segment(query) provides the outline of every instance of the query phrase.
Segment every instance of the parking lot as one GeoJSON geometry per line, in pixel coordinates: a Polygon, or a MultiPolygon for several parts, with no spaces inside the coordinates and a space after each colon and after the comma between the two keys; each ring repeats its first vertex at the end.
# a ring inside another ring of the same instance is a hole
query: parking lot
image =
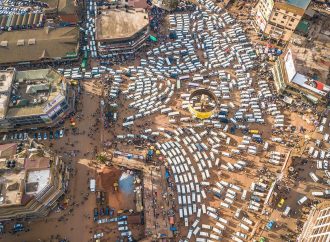
{"type": "MultiPolygon", "coordinates": [[[[24,139],[28,137],[53,145],[54,149],[73,163],[74,171],[70,193],[75,211],[64,216],[64,222],[57,220],[58,214],[50,218],[51,224],[59,228],[58,234],[73,241],[125,239],[129,241],[148,235],[147,242],[154,238],[170,238],[175,241],[259,241],[295,241],[311,207],[329,197],[330,174],[328,161],[330,157],[329,132],[329,112],[316,112],[316,107],[297,100],[289,105],[284,97],[276,93],[272,81],[271,64],[261,58],[256,49],[261,47],[251,41],[242,25],[234,16],[211,1],[199,0],[194,11],[168,14],[165,32],[169,37],[155,44],[129,65],[95,66],[89,71],[78,68],[61,68],[57,70],[67,77],[79,79],[83,90],[77,113],[68,119],[63,126],[52,130],[9,133],[4,139],[24,139]],[[148,231],[144,231],[143,225],[131,223],[129,211],[123,215],[119,209],[134,209],[133,197],[116,195],[112,184],[120,177],[118,170],[108,170],[95,157],[102,151],[115,157],[125,157],[126,162],[134,159],[159,169],[156,192],[151,178],[141,187],[144,197],[150,198],[144,211],[148,231]],[[197,119],[190,108],[193,103],[195,109],[202,112],[204,97],[193,99],[190,94],[197,89],[208,89],[216,98],[206,103],[212,114],[208,119],[197,119]],[[98,192],[88,196],[88,181],[93,178],[99,179],[98,192]],[[108,203],[96,204],[97,198],[108,197],[108,203]],[[117,208],[111,216],[112,206],[117,208]],[[130,200],[123,207],[124,199],[130,200]],[[165,225],[159,224],[159,220],[165,221],[165,225]],[[82,213],[85,219],[80,221],[82,213]],[[92,219],[101,215],[100,219],[92,219]]],[[[34,234],[41,222],[32,225],[26,237],[32,241],[49,238],[51,233],[44,231],[39,235],[34,234]]],[[[93,58],[97,55],[93,41],[93,32],[88,32],[93,58]]],[[[22,241],[12,236],[10,241],[22,241]]],[[[88,23],[93,26],[92,16],[88,23]]],[[[89,1],[89,6],[94,6],[93,2],[89,1]]]]}

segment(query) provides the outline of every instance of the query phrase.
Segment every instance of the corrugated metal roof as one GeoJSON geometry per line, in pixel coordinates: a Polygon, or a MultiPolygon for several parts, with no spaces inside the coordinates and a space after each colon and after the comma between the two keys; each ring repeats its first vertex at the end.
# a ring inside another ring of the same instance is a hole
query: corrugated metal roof
{"type": "Polygon", "coordinates": [[[307,8],[309,5],[311,1],[312,0],[286,0],[287,3],[294,6],[299,7],[297,8],[307,9],[307,8]]]}

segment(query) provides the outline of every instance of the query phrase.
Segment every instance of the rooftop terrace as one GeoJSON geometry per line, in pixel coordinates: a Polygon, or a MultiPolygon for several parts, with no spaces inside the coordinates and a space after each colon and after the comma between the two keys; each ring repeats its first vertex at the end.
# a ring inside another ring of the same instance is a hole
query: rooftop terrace
{"type": "Polygon", "coordinates": [[[66,85],[63,81],[63,77],[55,71],[51,69],[38,69],[40,70],[17,71],[15,77],[12,83],[12,91],[10,95],[2,96],[6,98],[1,104],[2,116],[10,117],[23,116],[37,114],[41,114],[47,111],[49,103],[54,102],[59,102],[64,99],[64,95],[62,95],[65,89],[66,85]]]}
{"type": "Polygon", "coordinates": [[[117,10],[104,10],[101,14],[97,16],[96,23],[96,30],[97,28],[96,37],[97,40],[118,40],[127,38],[131,37],[142,29],[147,26],[149,22],[147,14],[143,11],[132,11],[126,12],[125,10],[121,10],[115,9],[117,10]]]}

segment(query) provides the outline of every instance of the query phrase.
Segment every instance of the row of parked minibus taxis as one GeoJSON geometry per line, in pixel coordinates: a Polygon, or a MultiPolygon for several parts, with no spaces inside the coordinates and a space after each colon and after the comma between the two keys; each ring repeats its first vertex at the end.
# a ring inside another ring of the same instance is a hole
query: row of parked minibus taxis
{"type": "MultiPolygon", "coordinates": [[[[160,148],[163,154],[170,158],[168,160],[174,175],[174,180],[177,185],[179,209],[179,216],[184,219],[186,226],[189,226],[187,217],[192,213],[196,213],[196,219],[190,227],[186,241],[190,240],[194,235],[197,241],[214,241],[220,239],[223,231],[228,221],[218,214],[218,209],[203,204],[200,206],[195,206],[193,201],[199,202],[206,198],[206,193],[203,186],[212,185],[207,181],[210,176],[209,168],[211,170],[213,164],[227,170],[241,170],[248,165],[246,161],[242,160],[238,160],[235,164],[228,162],[228,164],[220,163],[220,160],[216,158],[218,154],[230,157],[232,156],[230,152],[218,152],[218,146],[219,142],[217,136],[207,138],[207,145],[200,141],[198,137],[203,137],[202,132],[200,135],[182,138],[174,137],[177,144],[173,143],[173,147],[168,147],[163,143],[160,148]],[[198,178],[197,173],[193,167],[189,165],[191,161],[186,155],[185,149],[180,150],[180,145],[185,145],[187,150],[191,153],[201,175],[202,180],[197,184],[198,178]],[[201,214],[205,214],[216,221],[214,226],[207,224],[198,225],[200,221],[201,214]],[[208,145],[213,145],[213,147],[204,147],[208,145]],[[203,150],[199,153],[198,149],[203,150]]],[[[263,114],[264,112],[272,114],[276,120],[276,124],[284,125],[284,117],[277,109],[276,104],[269,105],[263,102],[261,106],[259,104],[260,99],[271,98],[271,92],[268,84],[264,81],[259,81],[258,85],[261,90],[257,95],[252,88],[248,91],[245,90],[252,85],[249,74],[245,72],[253,66],[252,60],[256,57],[247,44],[238,45],[231,49],[235,58],[239,59],[239,64],[235,68],[240,79],[235,82],[241,92],[243,101],[240,105],[244,104],[237,113],[236,118],[230,121],[238,122],[245,118],[250,118],[250,122],[257,122],[264,123],[263,114]],[[252,116],[247,112],[252,110],[252,116]]],[[[248,191],[241,189],[237,186],[221,181],[211,188],[214,195],[221,197],[222,189],[227,186],[227,191],[219,206],[223,209],[229,209],[235,198],[237,193],[242,192],[241,199],[245,200],[248,191]]],[[[212,48],[212,44],[207,40],[206,45],[198,44],[194,44],[205,52],[204,58],[209,62],[204,65],[206,69],[213,68],[217,61],[221,62],[225,55],[219,51],[218,54],[220,58],[215,58],[215,54],[208,48],[212,48]]],[[[249,226],[253,225],[253,221],[243,215],[242,222],[238,224],[239,230],[232,235],[233,241],[242,241],[247,239],[247,234],[250,230],[249,226]]],[[[265,189],[261,191],[253,187],[251,189],[253,198],[249,201],[248,210],[261,211],[260,197],[265,197],[265,189]]],[[[219,86],[217,91],[216,83],[214,90],[219,98],[228,97],[230,100],[230,92],[232,89],[232,82],[227,83],[224,81],[219,86]]],[[[195,88],[200,86],[195,84],[200,82],[207,85],[207,81],[196,74],[193,78],[194,85],[189,86],[195,88]]],[[[181,97],[185,99],[182,108],[186,108],[189,94],[181,94],[181,97]]],[[[195,30],[202,31],[204,27],[201,20],[195,26],[195,30]]],[[[278,160],[278,154],[272,153],[270,157],[273,160],[278,160]]],[[[227,47],[225,42],[221,41],[216,47],[227,47]]],[[[251,153],[255,154],[256,147],[252,145],[249,149],[251,153]]],[[[208,1],[208,4],[211,9],[215,9],[212,2],[208,1]]],[[[204,34],[198,38],[200,41],[204,40],[206,35],[204,34]]],[[[232,41],[228,40],[229,44],[240,42],[236,40],[232,41]]],[[[263,146],[266,151],[268,148],[268,142],[263,146]]],[[[240,211],[236,211],[235,216],[239,217],[240,211]]],[[[182,24],[180,28],[186,27],[189,24],[182,24]]],[[[218,75],[227,75],[221,71],[218,75]]],[[[247,137],[244,143],[250,142],[247,137]]],[[[231,35],[232,39],[239,37],[231,35]]],[[[226,144],[231,141],[226,138],[226,144]]],[[[239,28],[236,32],[240,33],[239,28]]],[[[220,64],[221,67],[225,66],[220,64]]]]}
{"type": "MultiPolygon", "coordinates": [[[[163,81],[169,77],[175,78],[179,81],[185,82],[192,77],[188,74],[198,72],[205,75],[211,69],[220,81],[219,85],[211,80],[200,75],[194,75],[188,88],[196,88],[208,85],[219,98],[230,99],[232,90],[236,87],[240,92],[241,101],[239,106],[232,104],[227,106],[223,105],[221,109],[237,108],[233,118],[224,117],[234,123],[245,121],[252,123],[264,123],[264,113],[271,114],[274,118],[276,127],[284,126],[284,117],[274,104],[266,101],[272,94],[267,82],[259,80],[257,84],[259,91],[251,88],[253,81],[248,71],[255,66],[256,58],[251,45],[247,40],[242,29],[239,25],[232,25],[235,21],[229,14],[225,13],[213,18],[212,13],[220,13],[221,9],[209,1],[200,1],[208,10],[198,9],[192,14],[176,14],[170,15],[170,30],[177,32],[177,39],[149,51],[146,58],[141,60],[141,66],[127,68],[132,75],[129,79],[133,82],[123,92],[127,98],[133,100],[128,107],[136,109],[137,113],[125,119],[124,127],[132,126],[135,119],[144,117],[154,112],[158,112],[169,115],[170,122],[174,123],[179,117],[181,121],[191,121],[190,117],[181,117],[181,112],[167,106],[175,90],[175,85],[169,81],[163,81]],[[234,65],[236,80],[224,71],[217,71],[213,69],[230,67],[236,59],[238,64],[234,65]],[[205,59],[204,63],[200,61],[200,57],[196,53],[196,48],[201,50],[205,59]]],[[[165,137],[173,140],[156,145],[163,155],[165,155],[172,172],[178,197],[179,211],[179,217],[183,219],[185,226],[189,227],[186,242],[195,236],[197,241],[218,241],[229,222],[218,212],[222,209],[232,209],[236,199],[245,200],[249,198],[248,210],[258,212],[263,207],[260,201],[265,195],[267,185],[258,183],[252,186],[250,190],[251,196],[246,196],[249,192],[236,185],[222,180],[213,184],[209,181],[213,167],[218,166],[222,169],[232,172],[242,170],[250,164],[244,160],[238,160],[234,163],[228,162],[220,162],[219,156],[230,157],[245,152],[254,155],[258,153],[257,146],[251,143],[253,136],[246,136],[236,150],[219,152],[221,142],[227,145],[231,142],[227,134],[229,126],[213,119],[204,122],[213,124],[214,131],[197,133],[192,127],[188,135],[181,129],[174,130],[174,135],[164,132],[165,137]],[[221,199],[219,209],[206,205],[208,192],[221,199]],[[213,220],[215,225],[201,224],[201,214],[205,214],[213,220]],[[195,215],[195,220],[189,224],[189,217],[195,215]],[[193,168],[194,162],[198,170],[193,168]],[[202,138],[208,142],[201,142],[202,138]],[[192,155],[190,160],[188,152],[192,155]]],[[[239,242],[245,240],[253,225],[252,221],[238,209],[235,213],[235,218],[239,220],[237,229],[232,236],[233,240],[239,242]]],[[[118,97],[120,86],[123,81],[120,75],[122,71],[108,69],[109,73],[113,74],[114,78],[109,94],[110,98],[114,100],[118,97]]],[[[280,154],[270,152],[269,163],[278,165],[282,158],[280,154]]],[[[182,109],[188,107],[188,92],[181,94],[183,101],[182,109]]],[[[94,71],[96,75],[102,74],[103,68],[98,68],[98,72],[94,71]]],[[[263,146],[264,151],[269,148],[266,141],[263,146]]],[[[160,132],[152,132],[148,135],[157,136],[160,132]]],[[[77,74],[80,72],[71,72],[67,71],[67,75],[77,74]]],[[[196,127],[205,125],[196,123],[196,127]]],[[[289,213],[287,208],[284,213],[289,213]]]]}
{"type": "Polygon", "coordinates": [[[89,51],[92,58],[96,58],[99,56],[98,55],[95,38],[95,16],[97,12],[97,5],[95,1],[93,0],[88,0],[86,3],[87,6],[86,11],[86,21],[87,19],[86,25],[84,30],[85,34],[85,41],[87,41],[87,45],[86,46],[85,45],[83,50],[85,51],[89,51]]]}
{"type": "MultiPolygon", "coordinates": [[[[162,153],[168,157],[168,163],[170,164],[174,176],[174,180],[177,185],[176,186],[178,196],[179,212],[179,217],[184,218],[185,226],[189,225],[187,217],[197,213],[197,217],[201,216],[202,211],[206,213],[205,205],[197,209],[197,205],[201,203],[201,198],[206,199],[206,195],[205,191],[200,189],[200,183],[198,177],[189,157],[185,156],[187,155],[186,151],[182,148],[181,144],[177,142],[168,142],[160,145],[159,147],[162,153]]],[[[202,180],[205,180],[211,176],[207,167],[212,168],[212,163],[210,159],[206,164],[202,159],[198,166],[200,171],[202,174],[202,180]]],[[[192,140],[188,137],[183,138],[185,144],[192,140]]],[[[197,134],[195,139],[200,139],[200,136],[197,134]]],[[[194,156],[195,161],[199,158],[194,156]]],[[[221,233],[220,229],[217,233],[221,233]]],[[[180,131],[182,134],[182,130],[178,129],[180,131]]],[[[190,137],[193,139],[193,136],[190,137]]],[[[206,153],[203,154],[206,156],[206,153]]],[[[199,231],[194,232],[198,233],[199,231]]],[[[200,153],[200,157],[202,157],[200,153]]]]}
{"type": "MultiPolygon", "coordinates": [[[[323,117],[320,121],[319,125],[316,129],[317,133],[321,134],[323,138],[314,140],[306,150],[307,156],[311,159],[316,163],[316,171],[309,172],[309,176],[312,181],[316,183],[322,183],[329,187],[330,183],[330,179],[329,164],[330,155],[329,142],[330,144],[329,135],[329,131],[330,123],[328,117],[323,117]]],[[[315,190],[311,192],[312,196],[322,198],[326,198],[330,197],[330,190],[326,189],[322,190],[315,190]]]]}
{"type": "MultiPolygon", "coordinates": [[[[229,183],[223,180],[213,183],[207,181],[210,177],[209,169],[212,169],[214,164],[217,168],[220,164],[220,160],[216,155],[212,155],[212,151],[219,147],[219,142],[227,142],[227,135],[222,132],[222,136],[212,130],[209,134],[207,131],[197,132],[194,128],[184,129],[178,128],[172,132],[172,136],[167,135],[171,132],[166,132],[166,137],[176,140],[162,143],[157,145],[163,155],[167,157],[167,160],[172,172],[178,196],[179,212],[179,217],[183,218],[186,226],[190,228],[186,239],[190,239],[193,235],[197,236],[207,237],[211,239],[220,239],[222,234],[226,227],[228,221],[219,215],[218,209],[201,203],[207,199],[207,193],[211,192],[213,195],[222,200],[219,204],[222,209],[230,209],[236,199],[246,200],[248,191],[243,189],[239,186],[229,183]],[[210,219],[218,221],[214,226],[206,224],[199,225],[202,214],[206,214],[210,219]],[[188,217],[194,214],[196,214],[196,218],[190,227],[188,217]],[[192,154],[193,162],[187,155],[186,149],[192,154]],[[207,144],[201,141],[207,136],[207,144]],[[197,164],[198,172],[195,169],[193,163],[197,164]],[[199,180],[198,171],[203,179],[199,180]]],[[[261,207],[259,196],[265,197],[266,184],[258,183],[251,184],[251,199],[248,206],[248,210],[260,211],[261,207]]],[[[234,217],[240,220],[239,227],[247,232],[245,234],[239,231],[235,232],[234,237],[245,239],[247,238],[247,233],[251,230],[250,226],[254,224],[246,215],[242,215],[239,209],[234,217]]],[[[239,170],[243,167],[247,166],[249,162],[240,160],[236,162],[240,167],[235,167],[228,162],[226,171],[231,168],[239,170]]],[[[220,154],[225,156],[225,151],[220,154]]],[[[222,170],[224,164],[221,165],[222,170]]]]}

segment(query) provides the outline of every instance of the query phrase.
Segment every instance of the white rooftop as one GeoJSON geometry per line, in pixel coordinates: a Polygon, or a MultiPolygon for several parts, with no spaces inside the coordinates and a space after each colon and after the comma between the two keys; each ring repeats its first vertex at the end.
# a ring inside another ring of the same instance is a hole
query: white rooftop
{"type": "Polygon", "coordinates": [[[44,169],[46,170],[30,171],[28,173],[26,184],[33,183],[38,183],[36,190],[36,191],[31,192],[27,192],[27,194],[37,194],[48,185],[50,176],[50,169],[44,169]]]}

